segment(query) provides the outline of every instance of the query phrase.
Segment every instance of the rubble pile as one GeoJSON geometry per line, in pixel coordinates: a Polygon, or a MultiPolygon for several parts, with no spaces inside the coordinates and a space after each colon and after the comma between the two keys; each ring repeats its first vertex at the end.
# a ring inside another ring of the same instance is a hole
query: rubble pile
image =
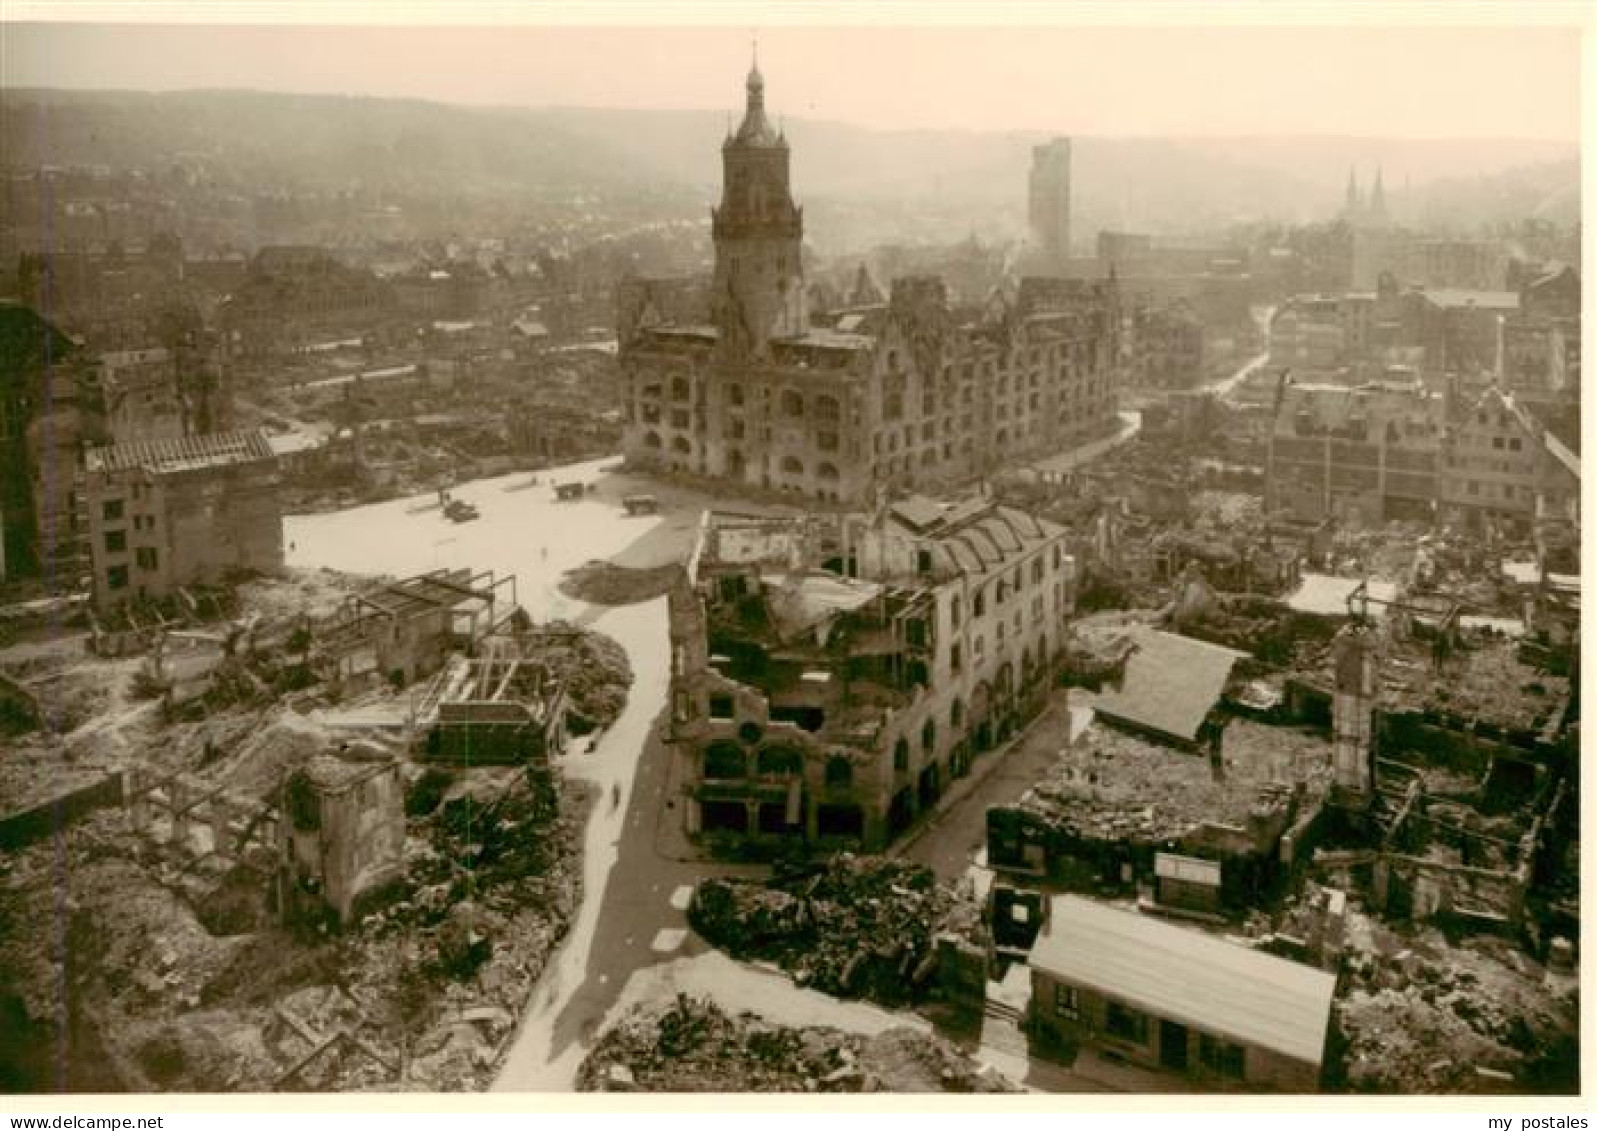
{"type": "Polygon", "coordinates": [[[1312,790],[1320,790],[1329,779],[1329,746],[1323,736],[1236,719],[1229,724],[1224,737],[1224,775],[1217,775],[1207,757],[1180,751],[1097,725],[1083,742],[1063,749],[1049,776],[1030,789],[1019,806],[1079,836],[1094,839],[1152,841],[1181,837],[1206,823],[1244,825],[1262,794],[1301,781],[1312,790]]]}
{"type": "Polygon", "coordinates": [[[570,699],[566,724],[573,734],[584,734],[610,727],[624,708],[633,676],[628,657],[621,645],[608,636],[562,622],[554,622],[540,628],[539,662],[563,685],[570,699]]]}
{"type": "Polygon", "coordinates": [[[982,1068],[940,1036],[903,1027],[866,1037],[823,1026],[794,1028],[773,1024],[750,1012],[729,1016],[712,1003],[680,995],[670,1004],[635,1009],[601,1037],[578,1071],[579,1091],[698,1092],[818,1092],[971,1093],[1017,1092],[1022,1089],[990,1068],[982,1068]]]}
{"type": "Polygon", "coordinates": [[[183,861],[129,832],[120,813],[98,814],[68,828],[60,844],[34,844],[7,857],[0,897],[15,913],[0,917],[0,1037],[6,1047],[42,1050],[18,1060],[1,1080],[13,1091],[65,1088],[72,1091],[469,1090],[487,1086],[532,985],[570,924],[581,891],[578,849],[584,798],[551,782],[539,789],[523,778],[498,786],[468,821],[463,793],[409,824],[405,877],[382,907],[340,932],[281,926],[271,910],[271,881],[266,871],[227,875],[204,884],[183,861]]]}
{"type": "Polygon", "coordinates": [[[607,606],[629,605],[651,600],[666,594],[681,573],[681,566],[671,564],[650,568],[628,568],[600,560],[594,560],[568,571],[560,583],[560,590],[570,597],[590,603],[607,606]]]}
{"type": "Polygon", "coordinates": [[[1390,924],[1369,914],[1354,894],[1334,913],[1328,911],[1327,890],[1311,883],[1274,912],[1251,913],[1244,929],[1254,943],[1300,961],[1317,961],[1341,973],[1341,987],[1334,1006],[1336,1031],[1326,1084],[1330,1091],[1385,1094],[1501,1092],[1555,1094],[1578,1089],[1578,977],[1572,965],[1563,972],[1539,963],[1511,940],[1487,934],[1453,939],[1437,928],[1390,924]],[[1278,944],[1290,944],[1295,950],[1275,950],[1278,944]]]}
{"type": "Polygon", "coordinates": [[[1569,678],[1548,673],[1523,662],[1513,641],[1501,641],[1461,651],[1454,651],[1439,675],[1430,665],[1416,662],[1407,665],[1389,664],[1383,668],[1383,685],[1393,705],[1418,710],[1434,710],[1490,720],[1497,726],[1508,731],[1540,731],[1569,696],[1569,678]]]}
{"type": "Polygon", "coordinates": [[[928,995],[935,966],[934,938],[945,930],[968,932],[979,923],[979,909],[971,900],[937,883],[931,870],[899,860],[842,853],[817,866],[776,877],[767,882],[709,879],[698,884],[688,913],[695,931],[736,958],[773,961],[798,983],[841,997],[861,997],[896,1006],[928,995]]]}
{"type": "Polygon", "coordinates": [[[1437,931],[1431,930],[1351,954],[1346,965],[1349,989],[1338,1002],[1339,1023],[1347,1042],[1344,1064],[1346,1090],[1358,1092],[1448,1093],[1490,1091],[1571,1093],[1578,1089],[1577,1019],[1578,994],[1576,977],[1549,978],[1543,966],[1504,940],[1481,936],[1453,946],[1437,931]]]}
{"type": "Polygon", "coordinates": [[[1323,655],[1339,626],[1334,619],[1295,611],[1276,601],[1253,596],[1226,595],[1181,627],[1186,635],[1246,652],[1262,663],[1284,667],[1323,655]]]}

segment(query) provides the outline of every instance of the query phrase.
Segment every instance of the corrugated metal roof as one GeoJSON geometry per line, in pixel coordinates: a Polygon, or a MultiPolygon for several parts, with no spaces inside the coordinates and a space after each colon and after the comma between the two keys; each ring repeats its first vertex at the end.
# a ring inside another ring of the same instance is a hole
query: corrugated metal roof
{"type": "Polygon", "coordinates": [[[1196,930],[1181,927],[1074,896],[1053,897],[1049,917],[1030,954],[1029,965],[1059,979],[1101,992],[1152,1015],[1312,1064],[1322,1062],[1336,980],[1331,973],[1231,943],[1196,930]]]}
{"type": "Polygon", "coordinates": [[[1183,636],[1145,628],[1132,636],[1137,648],[1127,660],[1122,688],[1095,703],[1096,713],[1189,742],[1196,739],[1199,727],[1222,693],[1233,666],[1245,653],[1183,636]]]}
{"type": "Polygon", "coordinates": [[[274,459],[274,452],[265,433],[258,429],[163,440],[137,441],[91,449],[84,455],[87,470],[111,472],[139,468],[156,473],[170,473],[274,459]]]}

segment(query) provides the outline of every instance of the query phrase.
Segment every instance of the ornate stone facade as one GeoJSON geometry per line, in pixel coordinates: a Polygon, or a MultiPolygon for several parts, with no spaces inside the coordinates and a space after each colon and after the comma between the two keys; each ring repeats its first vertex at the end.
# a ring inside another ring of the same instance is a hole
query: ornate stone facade
{"type": "Polygon", "coordinates": [[[1056,455],[1113,427],[1119,374],[1120,302],[1115,282],[1026,278],[1012,299],[998,290],[982,309],[961,309],[950,303],[943,281],[928,276],[896,279],[887,303],[822,314],[807,312],[802,257],[802,216],[789,191],[789,146],[765,115],[763,80],[756,69],[748,78],[746,118],[723,145],[724,197],[712,213],[716,265],[707,301],[696,301],[687,284],[631,279],[621,287],[619,338],[625,393],[625,451],[633,465],[723,479],[748,488],[779,490],[839,503],[869,503],[879,491],[938,490],[985,476],[1009,462],[1056,455]]]}

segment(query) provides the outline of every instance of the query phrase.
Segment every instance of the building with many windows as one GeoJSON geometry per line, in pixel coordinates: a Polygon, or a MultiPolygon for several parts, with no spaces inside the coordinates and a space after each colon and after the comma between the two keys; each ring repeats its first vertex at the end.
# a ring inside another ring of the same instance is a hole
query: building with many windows
{"type": "Polygon", "coordinates": [[[1333,517],[1346,521],[1372,523],[1389,519],[1430,517],[1440,494],[1439,481],[1445,426],[1444,398],[1416,383],[1372,383],[1355,387],[1285,381],[1278,394],[1266,463],[1266,507],[1310,523],[1333,517]]]}
{"type": "Polygon", "coordinates": [[[1063,528],[986,498],[940,502],[916,495],[870,513],[773,519],[707,512],[686,578],[670,596],[672,705],[670,733],[687,832],[698,839],[775,847],[801,845],[878,849],[911,826],[976,759],[1018,730],[1044,704],[1073,596],[1073,562],[1065,550],[1063,528]]]}
{"type": "Polygon", "coordinates": [[[938,277],[897,278],[885,306],[821,314],[809,310],[802,255],[803,215],[789,193],[789,143],[765,116],[763,79],[757,69],[748,76],[746,117],[723,145],[724,196],[712,214],[715,266],[707,302],[685,300],[683,287],[656,280],[628,280],[621,289],[618,336],[624,384],[625,452],[633,466],[717,478],[750,488],[786,491],[816,499],[865,505],[883,488],[895,491],[937,489],[976,479],[1014,460],[1055,455],[1113,427],[1120,368],[1118,287],[1111,281],[1026,278],[1012,301],[999,294],[980,310],[957,307],[938,277]]]}
{"type": "Polygon", "coordinates": [[[104,612],[131,601],[168,597],[184,586],[221,582],[231,571],[275,572],[284,565],[281,512],[278,496],[278,461],[263,432],[243,431],[166,440],[138,441],[88,449],[76,494],[92,572],[95,607],[104,612]]]}

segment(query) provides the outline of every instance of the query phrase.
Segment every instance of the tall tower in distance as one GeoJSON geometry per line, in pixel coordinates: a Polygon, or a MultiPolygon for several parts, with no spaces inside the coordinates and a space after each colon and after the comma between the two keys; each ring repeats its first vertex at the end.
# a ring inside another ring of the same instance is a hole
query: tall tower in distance
{"type": "Polygon", "coordinates": [[[1033,159],[1029,182],[1029,218],[1031,228],[1043,254],[1052,266],[1062,269],[1070,253],[1071,161],[1071,144],[1069,138],[1056,138],[1051,142],[1033,147],[1033,159]]]}
{"type": "Polygon", "coordinates": [[[746,81],[746,112],[741,124],[723,143],[723,192],[720,205],[712,208],[712,233],[715,249],[712,303],[723,349],[734,358],[763,356],[770,340],[804,335],[809,325],[801,256],[803,227],[801,210],[792,201],[789,178],[789,146],[781,131],[772,126],[765,113],[764,82],[756,60],[746,81]]]}

